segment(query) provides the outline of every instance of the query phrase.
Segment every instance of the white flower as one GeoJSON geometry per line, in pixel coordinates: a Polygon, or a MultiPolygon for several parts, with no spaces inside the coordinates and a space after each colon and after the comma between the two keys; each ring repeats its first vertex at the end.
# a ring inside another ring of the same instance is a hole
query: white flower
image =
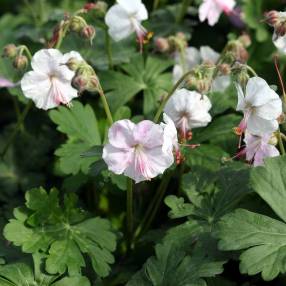
{"type": "Polygon", "coordinates": [[[165,136],[163,127],[150,121],[144,120],[137,124],[132,123],[130,120],[119,120],[110,127],[108,135],[108,144],[105,145],[103,151],[103,159],[108,166],[108,169],[116,174],[123,174],[133,179],[137,183],[143,181],[152,179],[162,173],[173,164],[174,158],[172,150],[168,147],[171,145],[169,137],[165,136]]]}
{"type": "Polygon", "coordinates": [[[148,12],[144,4],[139,0],[117,0],[117,4],[113,5],[108,11],[105,17],[105,22],[109,29],[109,34],[115,41],[119,41],[126,38],[134,32],[136,32],[140,44],[142,44],[145,36],[147,32],[145,28],[141,24],[142,21],[148,19],[148,12]]]}
{"type": "Polygon", "coordinates": [[[206,19],[208,20],[208,24],[211,26],[215,25],[217,23],[222,12],[228,14],[232,12],[236,4],[237,3],[233,0],[203,0],[203,3],[200,5],[199,10],[199,18],[201,22],[205,21],[206,19]]]}
{"type": "Polygon", "coordinates": [[[163,120],[165,121],[160,124],[163,127],[164,131],[164,140],[166,143],[164,147],[164,149],[167,153],[171,150],[172,152],[173,150],[177,151],[179,150],[179,146],[178,139],[177,130],[175,125],[172,119],[165,113],[163,115],[163,120]]]}
{"type": "Polygon", "coordinates": [[[26,73],[25,74],[21,81],[21,86],[24,96],[33,100],[38,108],[46,110],[53,108],[61,104],[65,104],[68,105],[72,99],[78,96],[78,91],[71,86],[72,77],[76,74],[65,65],[70,58],[75,58],[82,60],[80,54],[76,52],[71,52],[63,55],[59,50],[53,49],[42,49],[35,54],[32,59],[31,64],[33,70],[26,73]]]}
{"type": "Polygon", "coordinates": [[[243,132],[246,128],[251,134],[258,135],[273,132],[278,129],[278,123],[277,118],[281,115],[282,111],[282,102],[278,95],[275,91],[271,89],[265,80],[259,77],[252,77],[248,82],[246,86],[246,92],[244,96],[241,86],[237,84],[238,98],[237,111],[243,111],[244,117],[239,126],[240,131],[243,132]]]}
{"type": "Polygon", "coordinates": [[[270,144],[269,143],[270,140],[272,135],[271,133],[265,134],[261,136],[253,135],[248,132],[246,132],[244,140],[245,144],[246,142],[246,147],[242,152],[246,154],[246,160],[252,162],[254,166],[259,166],[264,165],[264,159],[270,157],[275,157],[280,155],[279,151],[278,150],[274,145],[270,144]]]}
{"type": "Polygon", "coordinates": [[[186,138],[187,132],[193,128],[202,127],[206,126],[211,120],[211,116],[208,111],[211,109],[211,103],[208,97],[199,93],[195,91],[190,91],[186,89],[181,89],[176,91],[172,97],[168,101],[166,105],[164,110],[167,115],[173,120],[176,126],[181,132],[183,138],[186,138]]]}
{"type": "Polygon", "coordinates": [[[280,36],[280,37],[275,34],[277,33],[274,33],[272,39],[274,44],[278,50],[280,52],[284,54],[286,53],[286,35],[282,36],[280,36]]]}
{"type": "MultiPolygon", "coordinates": [[[[175,61],[176,63],[173,70],[173,80],[174,84],[187,72],[194,68],[196,66],[203,63],[209,63],[216,64],[220,56],[220,54],[215,51],[211,48],[207,46],[202,46],[199,50],[195,48],[191,47],[186,48],[184,53],[185,65],[183,64],[179,53],[175,53],[175,61]]],[[[213,80],[211,90],[214,91],[222,92],[230,85],[231,81],[230,76],[218,76],[213,80]]]]}

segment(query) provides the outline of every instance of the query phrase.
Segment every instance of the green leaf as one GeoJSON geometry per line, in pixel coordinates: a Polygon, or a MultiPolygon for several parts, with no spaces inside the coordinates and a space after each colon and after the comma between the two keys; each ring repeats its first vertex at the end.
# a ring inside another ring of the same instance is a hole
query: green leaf
{"type": "Polygon", "coordinates": [[[171,210],[168,215],[169,215],[170,218],[179,218],[184,217],[190,215],[194,213],[194,207],[192,204],[188,203],[184,203],[184,198],[179,198],[173,195],[172,195],[165,197],[165,203],[171,210]]]}
{"type": "Polygon", "coordinates": [[[234,212],[225,216],[219,224],[217,236],[220,240],[219,245],[219,249],[224,250],[236,250],[247,249],[240,255],[240,271],[245,274],[251,275],[255,275],[261,272],[262,274],[262,278],[267,281],[273,280],[280,273],[285,273],[286,271],[285,265],[286,253],[286,224],[274,219],[242,209],[239,209],[234,212]]]}
{"type": "Polygon", "coordinates": [[[171,74],[164,72],[171,66],[172,62],[167,60],[164,61],[158,58],[152,57],[148,57],[146,61],[144,61],[142,55],[140,55],[133,58],[130,63],[122,66],[124,73],[122,72],[109,71],[100,73],[100,79],[107,96],[111,108],[114,112],[119,108],[135,97],[139,92],[143,92],[143,110],[145,115],[148,115],[155,111],[162,96],[172,88],[171,74]]]}
{"type": "Polygon", "coordinates": [[[191,257],[175,245],[170,243],[165,243],[163,244],[158,244],[155,249],[156,256],[149,258],[140,272],[136,274],[129,282],[126,286],[133,286],[138,285],[147,286],[151,285],[158,286],[174,286],[172,285],[184,286],[207,285],[203,278],[215,276],[223,271],[222,262],[214,262],[204,257],[191,257]]]}
{"type": "Polygon", "coordinates": [[[284,170],[286,162],[286,156],[277,157],[265,160],[265,167],[258,167],[254,169],[251,174],[251,184],[253,188],[269,205],[273,210],[282,220],[286,222],[286,211],[285,207],[286,201],[286,175],[284,170]]]}
{"type": "Polygon", "coordinates": [[[89,286],[91,285],[89,281],[86,277],[82,277],[80,276],[78,277],[66,277],[57,282],[54,283],[53,286],[79,286],[77,285],[85,286],[89,286]]]}
{"type": "Polygon", "coordinates": [[[199,167],[203,167],[212,171],[218,170],[221,167],[223,158],[228,157],[228,155],[224,150],[217,146],[209,144],[205,144],[193,149],[188,150],[190,149],[185,150],[186,164],[192,168],[199,167]]]}
{"type": "Polygon", "coordinates": [[[79,101],[74,101],[72,108],[60,107],[56,110],[51,111],[49,115],[53,122],[58,125],[57,129],[68,136],[68,141],[56,150],[55,154],[60,158],[60,168],[63,173],[77,175],[80,171],[87,174],[90,166],[95,160],[94,158],[81,158],[81,155],[93,146],[101,144],[100,131],[99,133],[98,123],[94,111],[90,105],[83,106],[79,101]]]}
{"type": "Polygon", "coordinates": [[[109,221],[98,217],[94,218],[87,218],[87,215],[80,209],[76,207],[77,199],[74,194],[66,194],[63,205],[62,206],[59,202],[57,189],[52,189],[48,194],[44,189],[34,189],[26,193],[26,208],[18,209],[13,210],[15,218],[10,220],[4,229],[4,236],[16,246],[21,246],[24,253],[35,253],[39,251],[44,251],[47,255],[45,263],[47,272],[51,274],[61,274],[67,271],[71,275],[77,275],[81,274],[81,268],[85,266],[84,254],[90,257],[95,272],[101,277],[107,276],[110,270],[109,264],[114,263],[114,258],[112,254],[116,247],[116,236],[111,230],[111,226],[109,221]]]}
{"type": "Polygon", "coordinates": [[[256,31],[256,38],[258,42],[263,42],[267,40],[270,36],[267,29],[265,24],[260,20],[263,19],[263,14],[265,10],[265,7],[263,7],[264,1],[262,0],[252,0],[254,1],[243,0],[242,10],[244,14],[244,20],[248,26],[256,31]]]}

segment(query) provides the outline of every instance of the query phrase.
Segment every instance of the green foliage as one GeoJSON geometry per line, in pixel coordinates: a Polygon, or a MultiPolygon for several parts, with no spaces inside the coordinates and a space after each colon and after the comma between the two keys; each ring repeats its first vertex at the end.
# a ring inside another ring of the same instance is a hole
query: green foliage
{"type": "Polygon", "coordinates": [[[174,285],[183,286],[206,286],[207,284],[203,278],[215,276],[223,271],[222,262],[215,262],[205,258],[193,256],[190,256],[173,244],[167,243],[162,244],[158,244],[155,249],[156,255],[148,259],[144,265],[142,270],[135,274],[133,278],[128,282],[127,286],[133,286],[137,285],[144,286],[170,286],[174,285]]]}
{"type": "Polygon", "coordinates": [[[112,111],[116,111],[117,109],[133,99],[139,92],[143,92],[143,112],[146,116],[152,114],[156,109],[160,100],[170,89],[172,85],[171,78],[171,74],[164,72],[170,67],[172,62],[168,60],[163,60],[153,57],[148,57],[145,62],[141,54],[131,59],[130,63],[121,66],[122,72],[107,71],[100,73],[100,79],[104,89],[107,93],[107,97],[112,111]]]}
{"type": "Polygon", "coordinates": [[[240,257],[240,272],[254,275],[261,272],[263,279],[267,281],[273,280],[280,273],[285,273],[286,242],[286,219],[284,207],[286,202],[285,193],[285,189],[286,179],[282,168],[285,164],[285,156],[266,160],[265,167],[260,167],[252,170],[251,179],[251,184],[254,189],[271,207],[284,222],[282,222],[264,215],[251,212],[241,209],[235,211],[234,213],[228,214],[221,220],[217,234],[220,240],[219,244],[220,250],[244,250],[240,257]]]}
{"type": "Polygon", "coordinates": [[[86,266],[83,254],[87,254],[90,257],[94,271],[101,277],[106,276],[110,270],[110,266],[114,261],[112,253],[115,249],[116,245],[116,238],[111,229],[110,223],[106,220],[98,217],[90,218],[80,209],[76,207],[77,199],[75,195],[71,194],[65,195],[63,205],[60,203],[57,190],[53,189],[48,193],[42,188],[29,190],[26,194],[26,206],[23,208],[18,208],[14,210],[14,219],[11,219],[4,229],[4,236],[16,246],[21,246],[23,252],[28,253],[35,253],[42,250],[48,254],[45,263],[45,267],[48,273],[53,274],[61,274],[67,271],[71,275],[80,275],[82,267],[86,266]]]}
{"type": "Polygon", "coordinates": [[[66,174],[72,174],[74,175],[80,172],[87,173],[91,164],[95,161],[94,158],[81,158],[81,155],[94,145],[101,145],[101,139],[95,114],[91,106],[89,105],[84,106],[79,101],[75,101],[72,108],[60,107],[56,110],[51,111],[49,115],[52,121],[56,124],[59,131],[67,135],[68,139],[66,143],[61,146],[55,153],[60,159],[60,167],[62,172],[66,174]]]}

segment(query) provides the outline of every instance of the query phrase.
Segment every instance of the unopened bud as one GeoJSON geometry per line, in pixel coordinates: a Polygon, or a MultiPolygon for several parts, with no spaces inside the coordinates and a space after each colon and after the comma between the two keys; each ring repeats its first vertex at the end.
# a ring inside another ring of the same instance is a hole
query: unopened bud
{"type": "Polygon", "coordinates": [[[229,64],[221,64],[217,66],[219,67],[218,68],[221,74],[224,75],[229,75],[231,72],[231,68],[229,64]]]}
{"type": "Polygon", "coordinates": [[[240,41],[245,48],[249,47],[251,44],[251,39],[249,35],[247,34],[242,34],[244,35],[240,36],[238,40],[240,41]]]}
{"type": "Polygon", "coordinates": [[[14,44],[10,44],[6,46],[5,46],[3,50],[3,56],[7,57],[11,59],[15,58],[17,54],[17,48],[14,44]]]}
{"type": "Polygon", "coordinates": [[[155,45],[157,50],[162,53],[168,52],[170,49],[169,41],[165,38],[161,37],[159,37],[155,39],[155,45]]]}
{"type": "Polygon", "coordinates": [[[108,8],[108,4],[106,2],[102,1],[97,1],[95,9],[99,12],[103,14],[105,14],[108,8]]]}
{"type": "Polygon", "coordinates": [[[272,11],[267,12],[264,14],[265,18],[266,21],[269,25],[274,26],[279,22],[279,12],[274,10],[270,10],[272,11]]]}
{"type": "Polygon", "coordinates": [[[203,80],[198,80],[196,86],[198,91],[202,94],[204,94],[208,92],[210,88],[211,85],[209,81],[205,79],[201,79],[203,80]]]}
{"type": "Polygon", "coordinates": [[[89,78],[89,80],[87,90],[91,92],[95,92],[99,90],[100,85],[99,84],[99,80],[96,74],[95,74],[89,78]]]}
{"type": "Polygon", "coordinates": [[[78,69],[82,62],[83,61],[76,59],[78,58],[71,57],[73,58],[70,58],[66,64],[66,65],[70,70],[75,71],[78,69]]]}
{"type": "Polygon", "coordinates": [[[281,124],[285,123],[286,119],[286,117],[285,113],[282,113],[277,119],[278,123],[281,124]]]}
{"type": "Polygon", "coordinates": [[[249,58],[249,54],[247,50],[242,46],[240,46],[237,48],[236,59],[236,60],[242,63],[246,63],[247,62],[249,58]]]}
{"type": "Polygon", "coordinates": [[[89,80],[82,75],[77,75],[73,78],[72,82],[72,86],[79,90],[79,92],[80,92],[84,91],[87,87],[88,81],[89,80]]]}
{"type": "Polygon", "coordinates": [[[282,24],[277,24],[279,25],[275,26],[275,32],[277,35],[278,36],[283,37],[286,33],[286,24],[284,23],[280,23],[282,24]]]}
{"type": "Polygon", "coordinates": [[[78,16],[74,16],[70,19],[69,24],[69,29],[73,32],[80,33],[85,26],[85,21],[82,17],[78,16]]]}
{"type": "Polygon", "coordinates": [[[18,55],[13,62],[13,67],[14,65],[15,69],[22,70],[27,68],[28,64],[28,58],[26,56],[22,55],[18,55]]]}
{"type": "Polygon", "coordinates": [[[90,25],[88,25],[84,27],[81,31],[81,35],[85,38],[91,41],[92,41],[96,34],[96,31],[94,27],[90,25]]]}
{"type": "Polygon", "coordinates": [[[95,8],[97,4],[95,3],[89,2],[91,3],[86,3],[83,8],[85,9],[83,10],[89,11],[95,9],[95,8]]]}

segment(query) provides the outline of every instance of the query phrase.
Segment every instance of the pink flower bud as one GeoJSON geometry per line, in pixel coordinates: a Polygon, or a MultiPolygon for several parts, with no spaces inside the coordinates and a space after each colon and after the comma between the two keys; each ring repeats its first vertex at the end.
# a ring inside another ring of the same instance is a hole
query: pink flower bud
{"type": "Polygon", "coordinates": [[[84,27],[81,31],[81,35],[85,38],[92,41],[96,34],[96,31],[94,27],[90,25],[88,25],[84,27]]]}
{"type": "Polygon", "coordinates": [[[265,14],[265,19],[268,24],[272,26],[276,26],[274,25],[278,24],[279,20],[279,12],[274,10],[272,10],[270,11],[265,13],[264,16],[265,14]]]}
{"type": "Polygon", "coordinates": [[[89,11],[95,9],[97,4],[95,3],[89,2],[91,3],[86,3],[84,6],[84,10],[89,11]]]}
{"type": "Polygon", "coordinates": [[[159,52],[164,53],[169,51],[170,50],[170,46],[168,41],[167,39],[162,37],[158,37],[157,39],[156,37],[155,44],[156,48],[159,52]]]}
{"type": "Polygon", "coordinates": [[[88,79],[82,75],[77,75],[73,78],[72,82],[72,86],[74,87],[81,92],[85,90],[86,90],[88,83],[88,79]]]}

